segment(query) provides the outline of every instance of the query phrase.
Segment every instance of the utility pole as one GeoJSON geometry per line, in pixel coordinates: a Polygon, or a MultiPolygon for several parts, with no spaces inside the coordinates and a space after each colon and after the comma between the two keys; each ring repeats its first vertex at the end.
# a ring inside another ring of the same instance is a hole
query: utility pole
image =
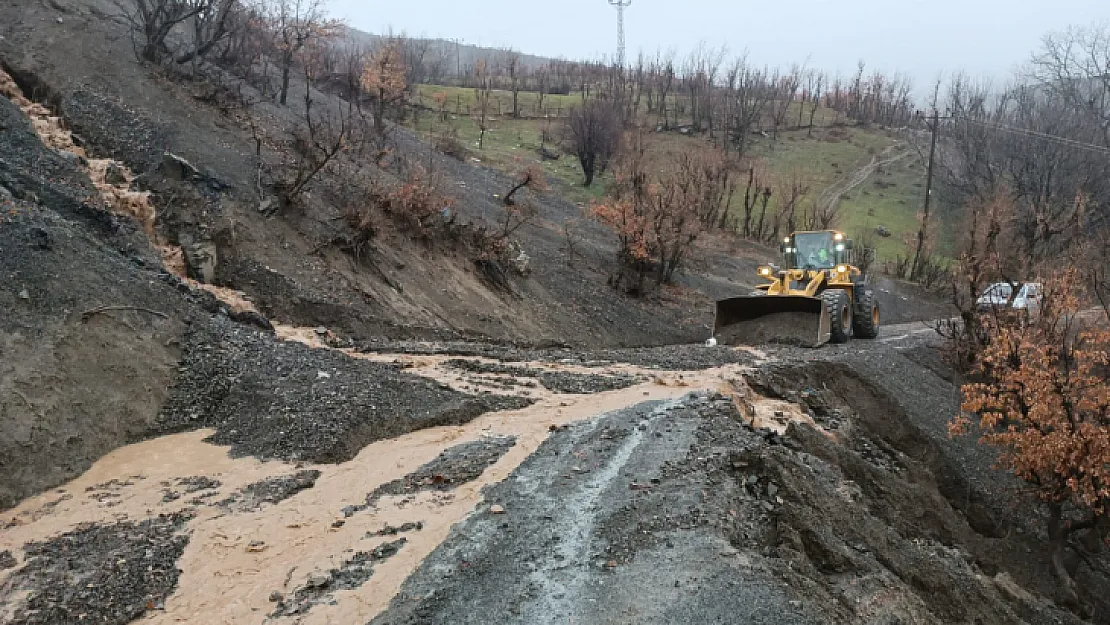
{"type": "Polygon", "coordinates": [[[460,81],[459,86],[461,86],[461,61],[460,40],[456,38],[455,40],[456,54],[457,65],[456,78],[460,81]]]}
{"type": "Polygon", "coordinates": [[[925,198],[921,224],[917,236],[916,249],[910,275],[910,280],[917,280],[920,269],[920,261],[926,238],[931,206],[931,197],[934,169],[934,163],[939,131],[939,112],[934,108],[930,126],[931,134],[931,143],[929,159],[927,169],[927,176],[925,188],[925,198]]]}
{"type": "Polygon", "coordinates": [[[615,7],[618,13],[618,31],[617,66],[623,68],[625,59],[626,42],[624,24],[624,10],[631,5],[632,0],[609,0],[609,4],[615,7]]]}

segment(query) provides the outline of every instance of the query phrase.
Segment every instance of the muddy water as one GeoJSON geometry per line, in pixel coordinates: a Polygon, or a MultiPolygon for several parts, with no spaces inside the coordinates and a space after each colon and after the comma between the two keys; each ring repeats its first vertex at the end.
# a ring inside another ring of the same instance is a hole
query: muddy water
{"type": "MultiPolygon", "coordinates": [[[[447,535],[453,525],[471,513],[487,513],[481,505],[481,487],[503,480],[548,437],[551,428],[649,400],[672,399],[696,389],[726,391],[742,371],[734,366],[651,382],[622,390],[588,396],[552,396],[525,409],[488,414],[464,426],[429,429],[368,446],[352,460],[343,464],[308,467],[322,471],[315,487],[257,512],[229,513],[217,507],[201,505],[186,531],[192,537],[178,565],[183,571],[176,592],[167,600],[164,612],[155,612],[144,623],[260,623],[275,606],[267,600],[272,591],[288,592],[305,583],[311,573],[337,567],[355,551],[366,551],[389,539],[364,537],[386,526],[422,521],[424,530],[410,533],[400,553],[377,567],[374,576],[360,589],[335,593],[336,605],[316,605],[300,623],[365,623],[384,608],[405,579],[447,535]],[[454,445],[492,435],[516,435],[518,444],[474,482],[447,493],[423,494],[413,499],[385,498],[376,509],[360,512],[334,528],[344,506],[362,503],[366,495],[379,485],[408,474],[454,445]]],[[[201,442],[207,431],[169,436],[117,450],[61,489],[37,497],[0,516],[0,527],[11,526],[0,537],[0,550],[9,549],[18,555],[26,542],[44,539],[69,530],[80,523],[136,519],[186,508],[185,499],[162,504],[164,484],[179,477],[203,476],[222,481],[216,501],[244,486],[264,478],[290,474],[297,469],[288,463],[229,458],[226,449],[201,442]],[[97,488],[113,479],[127,485],[97,488]]]]}

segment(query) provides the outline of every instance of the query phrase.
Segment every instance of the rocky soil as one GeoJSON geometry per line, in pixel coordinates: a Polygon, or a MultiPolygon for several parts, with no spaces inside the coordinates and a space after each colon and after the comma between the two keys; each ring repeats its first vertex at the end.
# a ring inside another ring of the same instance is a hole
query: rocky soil
{"type": "Polygon", "coordinates": [[[730,400],[697,394],[679,402],[635,406],[556,433],[507,480],[489,489],[487,500],[504,514],[484,509],[460,526],[406,583],[389,610],[373,623],[579,623],[749,622],[754,623],[1059,623],[1079,620],[1021,589],[989,553],[972,546],[982,539],[940,492],[929,470],[916,459],[926,452],[888,434],[906,426],[900,413],[886,416],[896,423],[874,431],[851,410],[852,397],[834,396],[854,432],[844,445],[807,426],[795,426],[784,438],[745,426],[730,400]],[[862,450],[884,449],[878,456],[862,450]]]}
{"type": "MultiPolygon", "coordinates": [[[[496,437],[465,443],[447,449],[434,460],[402,478],[383,484],[366,496],[366,507],[374,507],[381,497],[411,495],[425,491],[448,491],[477,478],[491,465],[497,462],[517,441],[512,437],[496,437]]],[[[355,508],[343,510],[344,516],[349,516],[355,512],[355,508]]]]}
{"type": "Polygon", "coordinates": [[[465,423],[486,412],[526,407],[533,400],[521,397],[461,394],[427,379],[402,372],[398,367],[356,359],[332,350],[311,348],[296,342],[278,342],[265,333],[221,319],[188,331],[178,377],[157,423],[163,433],[198,428],[215,428],[212,443],[231,446],[232,454],[315,462],[340,462],[349,459],[369,443],[424,428],[465,423]]]}
{"type": "Polygon", "coordinates": [[[32,543],[24,547],[25,561],[19,572],[0,587],[0,598],[9,598],[18,593],[29,592],[26,603],[8,614],[0,607],[0,616],[13,625],[66,625],[88,622],[123,625],[141,617],[149,611],[160,610],[166,598],[174,589],[180,572],[176,564],[189,539],[179,533],[187,519],[181,516],[158,516],[142,521],[80,527],[73,531],[41,543],[32,543]]]}
{"type": "Polygon", "coordinates": [[[264,504],[274,505],[286,500],[303,490],[313,487],[320,475],[320,471],[314,470],[302,470],[294,474],[272,478],[251,484],[219,502],[220,506],[236,512],[251,511],[256,511],[262,508],[264,504]]]}

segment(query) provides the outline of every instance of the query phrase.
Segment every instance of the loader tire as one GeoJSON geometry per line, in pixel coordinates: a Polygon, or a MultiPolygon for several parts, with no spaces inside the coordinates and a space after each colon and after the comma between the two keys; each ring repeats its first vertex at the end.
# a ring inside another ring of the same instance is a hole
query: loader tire
{"type": "Polygon", "coordinates": [[[880,317],[879,305],[875,300],[873,291],[863,288],[859,293],[853,328],[854,337],[864,339],[876,339],[879,333],[880,317]]]}
{"type": "Polygon", "coordinates": [[[832,289],[822,293],[822,298],[825,302],[828,311],[830,324],[830,343],[841,344],[849,341],[852,329],[853,317],[851,304],[848,294],[842,289],[832,289]]]}

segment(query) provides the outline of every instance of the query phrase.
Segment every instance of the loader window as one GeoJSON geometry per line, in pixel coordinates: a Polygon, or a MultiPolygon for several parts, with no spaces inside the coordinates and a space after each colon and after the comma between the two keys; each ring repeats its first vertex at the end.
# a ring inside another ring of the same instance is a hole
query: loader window
{"type": "Polygon", "coordinates": [[[804,269],[831,269],[838,263],[838,256],[834,243],[833,234],[828,232],[820,232],[818,233],[800,233],[795,235],[794,247],[796,251],[794,255],[796,267],[804,269]]]}

